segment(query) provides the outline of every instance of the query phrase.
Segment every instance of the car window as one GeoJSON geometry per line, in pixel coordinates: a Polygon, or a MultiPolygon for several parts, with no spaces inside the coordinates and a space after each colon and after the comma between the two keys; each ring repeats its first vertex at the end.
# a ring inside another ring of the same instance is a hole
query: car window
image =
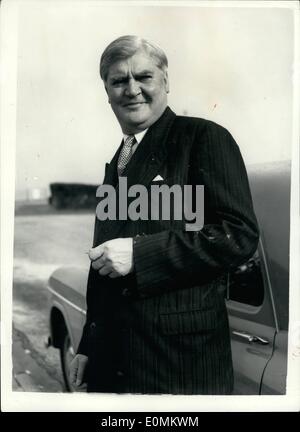
{"type": "Polygon", "coordinates": [[[261,259],[257,250],[254,255],[244,264],[238,267],[229,274],[227,292],[227,299],[253,306],[259,306],[263,303],[264,297],[264,285],[263,276],[261,268],[261,259]]]}

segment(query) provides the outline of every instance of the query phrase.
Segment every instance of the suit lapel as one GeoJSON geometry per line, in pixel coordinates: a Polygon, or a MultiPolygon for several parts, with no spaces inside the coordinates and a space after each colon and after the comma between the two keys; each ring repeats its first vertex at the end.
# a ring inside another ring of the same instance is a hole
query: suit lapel
{"type": "MultiPolygon", "coordinates": [[[[127,178],[127,188],[135,184],[140,184],[146,186],[150,184],[153,179],[159,172],[167,156],[167,144],[170,131],[176,116],[168,106],[164,113],[156,123],[150,127],[123,173],[127,178]]],[[[121,145],[109,165],[105,179],[105,184],[110,184],[116,187],[118,201],[118,188],[117,163],[121,147],[121,145]]],[[[120,230],[122,226],[126,221],[121,220],[116,223],[107,224],[107,238],[114,238],[120,230]]]]}
{"type": "Polygon", "coordinates": [[[105,174],[103,182],[103,184],[107,184],[109,185],[116,186],[118,182],[117,168],[117,164],[120,152],[123,145],[123,139],[111,162],[106,164],[105,174]]]}
{"type": "Polygon", "coordinates": [[[127,177],[127,182],[128,188],[135,184],[139,184],[147,186],[158,173],[160,168],[163,164],[168,153],[167,152],[166,146],[168,139],[170,130],[176,116],[168,106],[164,113],[158,121],[152,126],[149,129],[143,140],[142,140],[123,174],[127,177]]]}

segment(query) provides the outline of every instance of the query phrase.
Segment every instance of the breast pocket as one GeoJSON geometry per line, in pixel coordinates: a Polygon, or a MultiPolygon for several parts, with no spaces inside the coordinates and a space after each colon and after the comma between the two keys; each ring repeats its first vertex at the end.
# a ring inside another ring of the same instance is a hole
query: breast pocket
{"type": "Polygon", "coordinates": [[[148,187],[149,205],[149,212],[152,221],[159,221],[162,229],[166,229],[171,228],[182,229],[184,217],[182,203],[182,195],[183,191],[181,186],[174,177],[167,177],[157,181],[152,181],[148,187]]]}
{"type": "Polygon", "coordinates": [[[198,310],[178,312],[161,314],[160,317],[160,327],[163,334],[168,335],[185,334],[206,333],[212,331],[216,328],[217,324],[217,320],[216,311],[213,309],[206,310],[198,310]]]}
{"type": "Polygon", "coordinates": [[[202,352],[207,348],[209,344],[214,343],[217,325],[217,315],[215,309],[211,309],[207,310],[198,310],[161,314],[159,318],[159,323],[162,336],[171,349],[178,352],[189,354],[202,352]]]}

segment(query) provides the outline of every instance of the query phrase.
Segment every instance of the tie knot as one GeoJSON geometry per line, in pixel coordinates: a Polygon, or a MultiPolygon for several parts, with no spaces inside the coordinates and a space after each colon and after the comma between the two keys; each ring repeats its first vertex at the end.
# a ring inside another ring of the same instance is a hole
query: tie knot
{"type": "Polygon", "coordinates": [[[126,139],[119,155],[118,164],[118,172],[119,176],[121,176],[130,159],[131,159],[132,153],[132,147],[136,140],[134,135],[129,135],[126,139]]]}
{"type": "Polygon", "coordinates": [[[129,135],[126,139],[124,143],[125,146],[128,147],[132,147],[132,146],[136,141],[135,136],[133,135],[129,135]]]}

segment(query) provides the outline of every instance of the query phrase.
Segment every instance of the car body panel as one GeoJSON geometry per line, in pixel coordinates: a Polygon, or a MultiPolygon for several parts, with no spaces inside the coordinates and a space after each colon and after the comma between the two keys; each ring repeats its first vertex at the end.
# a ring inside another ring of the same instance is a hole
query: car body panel
{"type": "MultiPolygon", "coordinates": [[[[260,241],[257,254],[261,272],[261,287],[264,293],[262,303],[258,306],[254,306],[250,304],[234,301],[229,299],[226,303],[229,317],[229,323],[231,335],[231,344],[235,377],[234,386],[234,394],[260,394],[261,380],[266,367],[273,354],[273,348],[277,327],[276,313],[272,299],[272,293],[264,256],[262,242],[260,241]],[[258,338],[257,342],[250,342],[250,338],[258,338]],[[261,341],[266,341],[262,345],[261,341]],[[250,336],[247,339],[246,335],[250,336]]],[[[230,286],[227,292],[230,299],[230,286]]],[[[241,285],[240,289],[246,288],[241,285]]],[[[246,268],[247,263],[243,266],[246,268]]],[[[252,288],[257,290],[257,287],[252,288]]]]}
{"type": "Polygon", "coordinates": [[[234,394],[260,394],[261,380],[265,369],[273,353],[273,346],[276,332],[274,327],[256,323],[256,322],[229,316],[230,329],[231,333],[231,342],[233,355],[234,379],[234,394]],[[248,338],[245,338],[246,335],[258,337],[267,343],[263,344],[254,342],[250,343],[248,338]],[[247,384],[245,387],[245,381],[247,384]]]}
{"type": "Polygon", "coordinates": [[[263,244],[274,300],[279,328],[288,331],[289,292],[289,249],[290,227],[290,191],[291,165],[290,161],[284,161],[282,162],[255,165],[249,171],[249,178],[254,205],[255,210],[261,231],[261,237],[263,244]]]}
{"type": "Polygon", "coordinates": [[[288,336],[288,332],[283,330],[276,334],[274,344],[274,353],[264,373],[262,381],[261,393],[262,395],[285,394],[286,390],[286,382],[287,360],[287,352],[288,336]]]}
{"type": "MultiPolygon", "coordinates": [[[[86,315],[86,288],[87,284],[88,270],[75,267],[62,267],[53,272],[49,280],[48,289],[51,293],[52,301],[51,316],[54,312],[54,310],[60,311],[63,317],[70,336],[73,349],[76,351],[79,344],[86,315]]],[[[51,337],[52,341],[55,340],[55,330],[53,320],[50,319],[51,323],[51,337]]]]}
{"type": "MultiPolygon", "coordinates": [[[[290,162],[273,163],[255,166],[249,171],[249,177],[255,210],[260,228],[260,238],[258,254],[262,276],[262,283],[264,291],[264,296],[262,304],[256,307],[245,303],[230,301],[229,286],[227,304],[230,325],[235,381],[234,394],[285,394],[287,367],[287,347],[289,272],[290,176],[290,162]],[[269,342],[265,345],[255,342],[251,342],[241,335],[237,336],[233,333],[243,333],[253,336],[257,336],[269,342]]],[[[258,289],[254,285],[253,290],[258,289]]]]}

